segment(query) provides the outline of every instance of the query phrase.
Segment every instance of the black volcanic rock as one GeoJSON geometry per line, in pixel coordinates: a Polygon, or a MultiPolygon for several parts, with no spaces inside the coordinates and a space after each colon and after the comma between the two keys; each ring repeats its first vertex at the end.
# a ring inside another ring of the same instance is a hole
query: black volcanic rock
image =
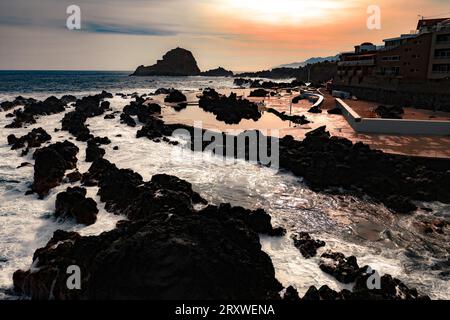
{"type": "Polygon", "coordinates": [[[281,120],[286,121],[290,121],[296,124],[302,125],[310,123],[310,122],[303,114],[302,116],[298,115],[288,115],[284,112],[279,112],[278,110],[271,108],[270,108],[266,110],[268,111],[266,112],[271,113],[279,117],[281,120]]]}
{"type": "Polygon", "coordinates": [[[80,141],[87,141],[93,137],[90,132],[85,123],[88,118],[99,116],[101,115],[110,108],[110,103],[102,100],[108,98],[112,98],[113,94],[103,91],[99,94],[87,96],[75,101],[75,111],[70,112],[65,115],[62,120],[62,131],[68,131],[80,141]]]}
{"type": "Polygon", "coordinates": [[[295,104],[299,103],[300,101],[304,99],[303,95],[299,95],[297,96],[292,99],[292,103],[295,104]]]}
{"type": "Polygon", "coordinates": [[[36,123],[36,117],[54,114],[64,112],[66,104],[65,102],[53,96],[52,96],[43,101],[27,100],[23,100],[24,108],[13,111],[15,118],[11,124],[5,126],[5,128],[19,128],[26,124],[32,124],[36,123]]]}
{"type": "Polygon", "coordinates": [[[123,108],[123,116],[121,116],[121,121],[125,123],[130,126],[134,126],[133,122],[135,123],[134,119],[131,118],[131,116],[137,116],[138,120],[144,124],[148,121],[155,115],[160,115],[161,111],[161,106],[155,103],[144,103],[147,101],[141,97],[136,97],[136,101],[133,101],[128,105],[123,108]]]}
{"type": "Polygon", "coordinates": [[[327,111],[328,114],[341,115],[342,115],[342,109],[340,107],[336,107],[327,111]]]}
{"type": "MultiPolygon", "coordinates": [[[[106,202],[106,209],[115,213],[125,214],[130,220],[119,222],[116,229],[93,237],[82,237],[76,233],[58,230],[46,246],[36,251],[33,258],[34,269],[29,271],[16,271],[13,276],[15,292],[36,299],[76,300],[91,299],[252,299],[263,300],[277,298],[282,286],[275,278],[275,270],[268,255],[262,251],[257,232],[281,233],[270,225],[270,217],[262,210],[251,211],[225,204],[218,206],[209,206],[199,211],[193,209],[193,203],[207,203],[192,188],[191,184],[176,177],[165,175],[155,175],[150,182],[143,182],[140,175],[130,170],[120,169],[106,160],[101,159],[94,162],[83,178],[83,182],[98,186],[100,199],[106,202]],[[81,290],[68,290],[66,267],[75,264],[81,268],[82,276],[81,290]]],[[[63,215],[74,215],[79,212],[92,214],[95,210],[92,202],[85,198],[85,189],[73,188],[58,196],[57,210],[63,215]],[[79,207],[87,201],[92,203],[79,207]]]]}
{"type": "Polygon", "coordinates": [[[187,101],[187,97],[180,91],[175,89],[171,89],[168,95],[165,97],[164,102],[171,103],[179,103],[187,101]]]}
{"type": "Polygon", "coordinates": [[[102,158],[105,154],[105,150],[102,148],[100,148],[98,143],[93,139],[92,139],[87,142],[88,145],[86,149],[86,156],[85,161],[88,162],[94,162],[94,161],[102,158]]]}
{"type": "Polygon", "coordinates": [[[136,122],[132,117],[125,113],[122,113],[120,117],[120,122],[125,124],[131,127],[135,127],[136,126],[136,122]]]}
{"type": "Polygon", "coordinates": [[[298,291],[293,287],[291,286],[289,286],[286,290],[284,295],[283,298],[284,301],[297,302],[301,301],[301,299],[299,297],[298,291]]]}
{"type": "Polygon", "coordinates": [[[232,217],[214,212],[207,212],[200,214],[157,214],[136,222],[120,222],[116,229],[97,236],[83,237],[76,233],[57,230],[53,237],[45,247],[37,250],[34,255],[34,272],[17,270],[13,277],[15,291],[37,300],[49,299],[50,296],[57,300],[135,300],[232,299],[265,300],[277,297],[282,286],[275,278],[275,272],[269,256],[261,250],[258,234],[247,228],[243,222],[232,217]],[[67,286],[67,267],[74,264],[80,267],[82,276],[81,290],[69,290],[67,286]]]}
{"type": "Polygon", "coordinates": [[[369,288],[368,284],[370,281],[369,277],[373,276],[375,272],[373,269],[370,273],[367,266],[360,269],[360,271],[355,278],[355,284],[352,291],[345,289],[339,292],[333,290],[327,286],[323,286],[318,289],[314,286],[310,287],[302,300],[354,300],[358,301],[365,300],[431,300],[428,296],[421,296],[416,289],[407,287],[403,282],[387,274],[380,277],[380,288],[369,288]]]}
{"type": "Polygon", "coordinates": [[[58,194],[56,199],[55,206],[55,217],[71,218],[75,219],[76,222],[81,224],[90,225],[95,223],[97,219],[98,210],[96,202],[91,198],[86,198],[86,194],[87,192],[85,188],[76,187],[72,188],[69,188],[64,192],[58,194]]]}
{"type": "Polygon", "coordinates": [[[346,257],[341,253],[328,251],[323,253],[321,257],[319,266],[321,270],[335,277],[339,281],[346,284],[354,282],[359,273],[360,269],[358,265],[357,260],[354,256],[346,257]]]}
{"type": "Polygon", "coordinates": [[[295,247],[299,249],[299,250],[303,256],[303,257],[308,258],[314,257],[317,253],[317,249],[321,247],[325,246],[325,242],[320,240],[316,240],[312,239],[310,235],[305,232],[301,232],[297,235],[293,236],[293,239],[295,247]]]}
{"type": "Polygon", "coordinates": [[[199,107],[208,112],[212,112],[219,121],[223,121],[228,124],[239,124],[242,119],[251,119],[255,121],[259,120],[261,114],[256,104],[245,99],[237,98],[237,94],[232,93],[227,97],[218,93],[213,89],[205,89],[199,101],[199,107]]]}
{"type": "Polygon", "coordinates": [[[222,67],[218,67],[218,68],[206,71],[201,73],[200,75],[204,76],[215,77],[231,77],[234,75],[232,71],[227,70],[222,67]]]}
{"type": "Polygon", "coordinates": [[[315,106],[311,107],[308,111],[308,113],[311,113],[318,114],[322,113],[322,110],[318,107],[320,106],[315,106]]]}
{"type": "Polygon", "coordinates": [[[47,147],[36,150],[33,156],[35,160],[34,171],[34,180],[32,190],[38,194],[42,198],[48,194],[49,190],[59,185],[63,178],[66,170],[73,169],[76,167],[77,160],[76,156],[79,150],[73,143],[66,141],[56,143],[47,147]]]}
{"type": "Polygon", "coordinates": [[[380,105],[382,106],[378,106],[375,110],[375,112],[380,118],[387,119],[402,119],[404,113],[404,109],[400,106],[386,106],[380,105]]]}
{"type": "Polygon", "coordinates": [[[185,49],[180,48],[176,48],[168,52],[163,56],[162,60],[158,60],[155,65],[146,67],[142,66],[138,67],[132,76],[194,76],[200,74],[200,70],[194,57],[192,53],[185,49]]]}
{"type": "Polygon", "coordinates": [[[249,97],[267,97],[270,93],[270,92],[264,89],[260,88],[261,89],[257,89],[250,92],[249,97]]]}
{"type": "Polygon", "coordinates": [[[20,149],[26,147],[23,153],[27,154],[30,148],[36,148],[40,147],[42,143],[50,141],[52,137],[42,128],[36,128],[24,136],[18,138],[14,135],[10,135],[7,137],[8,143],[11,147],[12,150],[20,149]]]}
{"type": "Polygon", "coordinates": [[[0,111],[7,111],[14,108],[18,106],[24,106],[29,105],[33,103],[37,103],[38,101],[32,98],[25,98],[21,96],[17,96],[13,101],[5,101],[0,104],[0,111]]]}
{"type": "MultiPolygon", "coordinates": [[[[411,200],[450,202],[450,161],[446,159],[435,159],[386,154],[378,150],[373,150],[367,145],[361,142],[353,143],[349,139],[331,136],[324,126],[305,134],[306,138],[302,142],[288,135],[280,139],[264,135],[259,131],[255,131],[256,135],[260,137],[260,143],[265,140],[264,148],[268,147],[269,154],[271,143],[279,142],[280,168],[291,171],[295,176],[303,177],[308,185],[315,190],[326,190],[341,193],[343,188],[352,194],[361,197],[368,195],[375,200],[384,204],[391,209],[403,212],[416,208],[411,200]],[[396,203],[395,196],[402,201],[396,203]]],[[[211,142],[203,141],[201,150],[195,147],[194,135],[194,127],[178,124],[166,124],[160,119],[154,119],[139,131],[137,137],[147,136],[151,139],[171,136],[174,130],[179,129],[186,130],[191,133],[190,148],[195,151],[203,151],[211,142]]],[[[234,141],[234,145],[223,144],[223,150],[227,155],[249,160],[249,153],[250,147],[247,142],[237,150],[237,141],[242,139],[242,135],[247,136],[250,132],[244,132],[238,135],[229,135],[222,133],[223,141],[234,141]],[[227,150],[230,146],[234,150],[227,150]]],[[[206,95],[213,101],[220,101],[220,95],[213,90],[206,90],[206,95]]],[[[222,111],[226,112],[228,104],[224,103],[222,111]]]]}
{"type": "Polygon", "coordinates": [[[242,87],[248,85],[249,87],[252,83],[254,81],[250,79],[240,78],[235,78],[233,83],[238,86],[242,87]]]}

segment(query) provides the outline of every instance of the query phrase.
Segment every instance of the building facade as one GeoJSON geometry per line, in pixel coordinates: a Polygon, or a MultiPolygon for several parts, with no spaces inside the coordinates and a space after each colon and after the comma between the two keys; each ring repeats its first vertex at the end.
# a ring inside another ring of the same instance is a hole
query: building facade
{"type": "Polygon", "coordinates": [[[446,82],[450,80],[450,19],[444,19],[436,19],[420,20],[416,30],[410,34],[405,34],[398,37],[384,40],[384,45],[379,47],[369,43],[356,46],[354,52],[342,53],[338,66],[337,74],[333,84],[345,86],[380,87],[387,87],[407,85],[436,85],[436,83],[446,82]]]}

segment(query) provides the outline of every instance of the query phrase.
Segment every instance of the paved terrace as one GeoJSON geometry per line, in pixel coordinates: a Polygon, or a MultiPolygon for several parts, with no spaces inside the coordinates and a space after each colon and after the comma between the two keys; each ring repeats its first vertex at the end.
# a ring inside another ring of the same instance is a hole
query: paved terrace
{"type": "MultiPolygon", "coordinates": [[[[304,139],[306,133],[325,124],[332,135],[346,138],[354,142],[363,142],[369,145],[374,149],[379,149],[389,153],[430,157],[450,158],[450,136],[417,136],[374,134],[362,134],[354,131],[342,115],[328,115],[327,110],[334,108],[336,104],[335,99],[329,94],[321,90],[325,98],[321,108],[324,111],[320,114],[307,113],[312,104],[306,100],[302,100],[299,104],[292,104],[292,114],[305,115],[312,123],[300,126],[276,119],[268,121],[266,117],[262,125],[247,119],[238,125],[229,126],[222,122],[215,120],[213,115],[205,112],[197,107],[195,111],[178,113],[165,107],[163,113],[166,122],[175,122],[193,125],[194,119],[200,117],[203,122],[204,128],[222,130],[241,128],[245,130],[250,129],[261,129],[270,128],[279,129],[279,136],[291,135],[298,139],[304,139]]],[[[268,108],[272,108],[289,113],[291,100],[299,93],[295,92],[292,94],[282,93],[281,97],[259,98],[247,98],[254,102],[264,101],[268,108]]],[[[435,113],[431,111],[414,109],[409,114],[426,114],[426,117],[437,117],[435,119],[448,118],[449,114],[435,113]]],[[[218,90],[223,93],[235,92],[239,95],[247,97],[250,89],[234,89],[232,90],[218,90]]],[[[189,101],[196,101],[196,95],[201,92],[191,92],[187,94],[189,101]]],[[[361,106],[366,103],[362,101],[361,106]]]]}

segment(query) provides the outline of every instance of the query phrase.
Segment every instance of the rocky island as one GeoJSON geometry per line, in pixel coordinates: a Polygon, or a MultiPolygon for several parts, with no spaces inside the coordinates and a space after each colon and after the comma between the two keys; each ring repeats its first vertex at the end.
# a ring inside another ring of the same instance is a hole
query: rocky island
{"type": "Polygon", "coordinates": [[[201,72],[193,55],[191,51],[178,47],[168,52],[163,56],[162,60],[158,60],[157,63],[151,66],[146,66],[140,65],[132,75],[133,76],[192,76],[199,75],[201,72]]]}

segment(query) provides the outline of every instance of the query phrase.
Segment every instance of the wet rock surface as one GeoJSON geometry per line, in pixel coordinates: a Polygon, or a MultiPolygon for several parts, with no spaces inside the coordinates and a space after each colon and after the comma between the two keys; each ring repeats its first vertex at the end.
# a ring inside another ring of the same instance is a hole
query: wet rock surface
{"type": "Polygon", "coordinates": [[[55,217],[67,218],[74,219],[78,223],[88,225],[96,223],[98,211],[96,202],[91,198],[86,198],[86,194],[87,192],[85,188],[75,187],[73,188],[68,188],[67,191],[58,194],[56,199],[55,206],[55,217]]]}
{"type": "Polygon", "coordinates": [[[327,251],[321,255],[319,266],[322,271],[327,273],[331,275],[341,282],[346,284],[354,282],[360,271],[357,261],[356,257],[352,256],[346,258],[342,253],[336,252],[327,251]]]}
{"type": "Polygon", "coordinates": [[[175,89],[171,89],[169,92],[169,94],[165,97],[164,102],[171,103],[179,103],[187,101],[187,97],[180,91],[175,89]]]}
{"type": "MultiPolygon", "coordinates": [[[[73,299],[261,299],[276,298],[282,287],[275,277],[274,269],[270,259],[261,249],[258,233],[282,235],[283,231],[272,227],[269,215],[262,210],[253,211],[225,204],[217,206],[209,205],[198,211],[193,209],[194,204],[208,204],[201,196],[192,190],[191,184],[174,176],[156,175],[148,182],[144,182],[141,176],[131,170],[120,169],[103,158],[94,162],[82,179],[85,185],[98,185],[101,201],[106,203],[107,210],[125,215],[131,220],[119,222],[115,230],[93,237],[82,237],[75,233],[57,231],[46,247],[36,251],[34,257],[34,272],[17,270],[14,276],[14,285],[16,292],[29,296],[33,299],[47,299],[51,296],[58,300],[73,299]],[[74,264],[79,265],[83,273],[81,290],[67,290],[67,267],[74,264]]],[[[73,188],[58,196],[57,212],[76,214],[80,204],[85,202],[85,189],[73,188]]],[[[83,210],[90,206],[81,206],[83,210]]]]}
{"type": "Polygon", "coordinates": [[[302,299],[315,301],[320,300],[402,300],[429,300],[429,296],[424,296],[419,294],[416,289],[411,289],[399,280],[389,275],[383,275],[380,279],[380,289],[369,289],[367,285],[367,280],[373,273],[363,273],[357,277],[355,285],[352,291],[345,289],[339,292],[333,290],[327,286],[323,286],[318,289],[312,285],[302,299]]]}
{"type": "Polygon", "coordinates": [[[25,148],[21,154],[26,156],[31,148],[38,148],[44,143],[50,141],[52,137],[42,128],[34,128],[29,133],[24,136],[17,138],[14,134],[7,136],[8,145],[11,145],[11,149],[14,150],[25,148]]]}
{"type": "Polygon", "coordinates": [[[100,148],[98,143],[93,139],[92,139],[87,142],[86,155],[85,161],[88,162],[92,162],[99,159],[103,158],[105,154],[105,150],[102,148],[100,148]]]}
{"type": "Polygon", "coordinates": [[[269,257],[262,251],[257,234],[250,230],[240,221],[228,216],[211,213],[204,213],[195,215],[176,215],[158,214],[141,221],[120,223],[115,230],[93,237],[81,237],[77,234],[57,231],[46,247],[36,251],[34,257],[36,272],[24,271],[16,271],[14,275],[14,285],[17,292],[28,295],[33,299],[47,299],[52,295],[56,300],[81,299],[154,299],[158,300],[191,299],[251,299],[264,300],[274,297],[282,287],[274,276],[274,270],[269,257]],[[75,264],[81,267],[82,276],[81,290],[67,290],[67,266],[75,264]]]}
{"type": "Polygon", "coordinates": [[[250,92],[249,97],[265,97],[269,96],[270,92],[264,89],[257,89],[250,92]]]}
{"type": "Polygon", "coordinates": [[[261,115],[256,104],[245,99],[238,98],[236,94],[232,93],[228,97],[218,93],[213,89],[205,89],[198,103],[200,108],[215,115],[217,120],[222,121],[228,124],[239,124],[242,119],[250,119],[256,121],[261,117],[261,115]]]}
{"type": "Polygon", "coordinates": [[[275,82],[271,81],[255,80],[249,80],[251,81],[247,82],[250,86],[250,88],[254,88],[275,89],[291,89],[303,86],[306,84],[303,82],[298,80],[294,80],[290,82],[275,82]]]}
{"type": "Polygon", "coordinates": [[[30,104],[38,102],[38,101],[32,98],[25,98],[21,96],[17,96],[13,101],[5,101],[0,104],[0,111],[8,111],[19,106],[23,106],[30,105],[30,104]]]}
{"type": "Polygon", "coordinates": [[[136,121],[129,115],[125,113],[122,113],[120,117],[120,122],[126,124],[127,126],[134,127],[136,126],[136,121]]]}
{"type": "Polygon", "coordinates": [[[13,102],[13,107],[20,105],[24,105],[24,107],[20,109],[14,110],[14,118],[13,122],[5,126],[7,128],[20,128],[27,124],[32,124],[36,123],[35,117],[42,116],[64,112],[67,102],[61,99],[52,96],[42,101],[37,101],[33,99],[28,100],[23,98],[19,103],[16,98],[15,102],[13,102]]]}
{"type": "Polygon", "coordinates": [[[342,115],[342,109],[340,107],[336,107],[336,108],[331,109],[327,111],[328,114],[341,115],[342,115]]]}
{"type": "Polygon", "coordinates": [[[266,110],[268,111],[267,112],[271,113],[277,116],[284,121],[290,121],[296,124],[302,125],[310,123],[310,122],[303,114],[302,116],[298,115],[288,115],[284,112],[280,112],[275,109],[271,108],[270,108],[266,110]]]}
{"type": "Polygon", "coordinates": [[[301,252],[302,256],[306,258],[310,258],[316,256],[317,252],[318,249],[325,246],[325,242],[320,240],[316,240],[311,237],[308,233],[304,232],[300,232],[299,234],[292,237],[294,242],[295,247],[301,252]]]}
{"type": "MultiPolygon", "coordinates": [[[[306,134],[306,138],[302,141],[295,140],[292,136],[286,136],[281,139],[266,137],[259,131],[246,131],[237,136],[232,136],[222,133],[223,141],[234,141],[233,147],[235,152],[227,150],[227,144],[219,145],[213,152],[222,148],[226,154],[242,159],[249,160],[249,145],[247,141],[241,151],[236,148],[238,140],[246,140],[241,137],[253,134],[258,137],[258,147],[265,140],[264,145],[268,145],[268,154],[274,139],[279,143],[280,167],[298,176],[303,177],[310,187],[314,190],[326,190],[330,192],[340,192],[338,188],[343,188],[357,196],[369,195],[377,201],[381,202],[395,212],[405,213],[416,208],[411,200],[428,201],[440,201],[444,203],[450,203],[450,171],[445,169],[450,166],[449,160],[427,159],[405,156],[386,154],[378,150],[372,150],[369,146],[362,143],[354,143],[344,138],[331,136],[325,127],[321,127],[306,134]],[[398,198],[402,201],[392,201],[398,198]]],[[[183,125],[165,125],[162,120],[155,127],[149,126],[146,131],[170,136],[176,128],[182,128],[191,133],[190,149],[200,152],[210,145],[209,141],[202,141],[195,143],[194,128],[183,125]]]]}
{"type": "Polygon", "coordinates": [[[67,131],[77,138],[78,141],[87,141],[93,137],[85,123],[89,117],[90,118],[102,115],[106,111],[110,109],[110,102],[101,100],[114,97],[113,95],[105,91],[96,95],[84,97],[75,101],[75,111],[72,111],[66,114],[62,120],[62,130],[67,131]]]}
{"type": "Polygon", "coordinates": [[[381,118],[388,119],[402,119],[404,113],[404,109],[400,106],[385,106],[381,105],[383,106],[379,106],[375,109],[375,113],[381,118]]]}
{"type": "Polygon", "coordinates": [[[79,150],[74,144],[68,141],[58,142],[47,147],[36,150],[33,156],[35,160],[34,171],[34,180],[32,190],[38,194],[41,198],[47,195],[49,190],[59,185],[62,181],[66,170],[68,170],[76,168],[77,158],[76,156],[79,150]]]}
{"type": "Polygon", "coordinates": [[[322,113],[322,111],[319,106],[314,106],[308,110],[308,113],[318,114],[322,113]]]}

